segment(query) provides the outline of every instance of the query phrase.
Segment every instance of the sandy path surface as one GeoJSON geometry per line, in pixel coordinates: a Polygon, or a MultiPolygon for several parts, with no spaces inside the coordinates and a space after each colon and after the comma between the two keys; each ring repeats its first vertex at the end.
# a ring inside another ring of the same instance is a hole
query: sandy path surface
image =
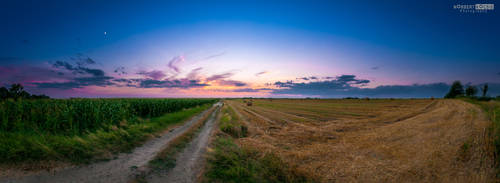
{"type": "Polygon", "coordinates": [[[53,172],[41,172],[37,174],[17,177],[0,177],[0,182],[25,183],[35,183],[56,182],[60,183],[69,182],[75,183],[86,182],[92,183],[103,182],[126,182],[134,177],[137,172],[136,167],[142,167],[155,157],[158,152],[167,147],[169,142],[185,132],[191,126],[200,120],[210,109],[209,109],[195,116],[181,126],[175,128],[164,134],[159,138],[155,138],[147,142],[143,145],[133,150],[133,152],[128,154],[122,153],[116,159],[104,162],[99,162],[94,164],[82,166],[75,166],[66,168],[53,172]]]}
{"type": "Polygon", "coordinates": [[[209,143],[209,139],[216,120],[216,115],[222,104],[219,103],[219,108],[215,110],[207,121],[204,125],[199,133],[196,138],[191,141],[188,145],[177,157],[176,162],[176,166],[172,170],[160,174],[156,173],[149,175],[146,179],[148,183],[170,183],[168,182],[177,183],[185,183],[196,182],[197,178],[201,171],[204,160],[203,156],[209,143]]]}

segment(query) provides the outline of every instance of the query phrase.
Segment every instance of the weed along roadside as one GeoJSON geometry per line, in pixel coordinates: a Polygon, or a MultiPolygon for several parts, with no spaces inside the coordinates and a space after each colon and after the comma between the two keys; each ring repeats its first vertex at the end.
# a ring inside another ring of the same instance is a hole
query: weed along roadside
{"type": "MultiPolygon", "coordinates": [[[[475,98],[462,98],[462,101],[463,100],[476,105],[480,107],[486,114],[488,119],[491,121],[491,126],[487,129],[489,130],[488,137],[492,141],[491,145],[494,150],[495,163],[496,169],[496,176],[500,178],[500,98],[493,99],[488,101],[485,101],[479,100],[475,98]]],[[[465,148],[466,144],[464,144],[465,148]]]]}
{"type": "Polygon", "coordinates": [[[218,122],[214,140],[210,146],[210,150],[207,155],[207,163],[205,171],[200,181],[203,182],[313,182],[313,179],[302,174],[295,172],[277,156],[274,153],[267,151],[263,154],[264,149],[255,149],[249,146],[243,146],[240,142],[245,140],[245,138],[251,135],[247,127],[237,112],[229,105],[224,105],[221,111],[218,122]]]}
{"type": "MultiPolygon", "coordinates": [[[[202,118],[208,114],[214,107],[210,107],[210,105],[205,105],[191,109],[183,110],[178,114],[185,114],[180,116],[174,115],[166,115],[164,119],[156,119],[151,121],[164,121],[175,120],[179,125],[158,135],[157,138],[153,138],[145,143],[141,146],[132,150],[130,153],[121,153],[111,160],[98,162],[87,165],[83,165],[67,167],[55,170],[51,172],[42,171],[27,175],[19,176],[4,176],[0,177],[0,182],[126,182],[134,175],[137,170],[133,167],[143,167],[151,160],[174,139],[184,133],[194,125],[202,118]],[[180,122],[176,120],[181,120],[180,122]]],[[[166,124],[176,124],[172,121],[166,124]]]]}
{"type": "Polygon", "coordinates": [[[202,171],[203,159],[203,155],[208,144],[208,140],[210,136],[216,117],[220,110],[222,103],[219,102],[208,112],[197,123],[193,125],[184,133],[171,141],[166,148],[161,151],[156,157],[147,164],[135,178],[135,182],[196,182],[199,171],[202,171]]]}

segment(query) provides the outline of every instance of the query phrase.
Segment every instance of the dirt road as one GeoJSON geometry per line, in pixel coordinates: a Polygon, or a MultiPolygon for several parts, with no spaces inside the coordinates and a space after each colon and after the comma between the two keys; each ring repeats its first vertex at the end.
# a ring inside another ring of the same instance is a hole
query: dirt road
{"type": "MultiPolygon", "coordinates": [[[[126,154],[124,153],[119,155],[117,159],[104,162],[100,162],[85,166],[76,166],[70,167],[54,172],[41,172],[37,174],[17,177],[0,177],[0,182],[25,183],[50,183],[55,182],[62,183],[67,182],[80,183],[87,182],[91,183],[104,182],[126,182],[133,178],[136,172],[137,167],[142,167],[155,157],[157,153],[166,147],[171,140],[184,133],[191,126],[200,120],[209,110],[207,110],[192,118],[180,127],[177,127],[162,135],[161,137],[153,139],[147,142],[142,146],[135,149],[132,153],[126,154]]],[[[213,124],[213,118],[211,122],[206,124],[213,124]]],[[[219,104],[215,104],[214,107],[218,107],[219,104]]],[[[216,109],[212,116],[216,114],[216,109]]],[[[201,153],[193,153],[197,155],[201,153]]]]}
{"type": "Polygon", "coordinates": [[[187,147],[177,156],[176,162],[178,162],[175,167],[167,172],[164,172],[160,174],[156,173],[149,175],[146,179],[148,183],[187,183],[196,182],[197,178],[201,171],[203,166],[203,160],[206,149],[208,145],[210,136],[215,123],[217,111],[216,110],[206,122],[202,128],[197,137],[191,141],[187,147]]]}

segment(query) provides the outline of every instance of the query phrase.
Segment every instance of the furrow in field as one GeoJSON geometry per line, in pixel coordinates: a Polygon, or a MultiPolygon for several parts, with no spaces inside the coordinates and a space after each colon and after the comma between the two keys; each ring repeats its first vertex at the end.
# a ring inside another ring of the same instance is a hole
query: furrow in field
{"type": "MultiPolygon", "coordinates": [[[[495,173],[490,144],[488,140],[487,129],[490,124],[481,110],[477,106],[458,100],[383,100],[384,104],[371,105],[380,101],[365,101],[365,109],[358,107],[357,112],[367,111],[375,116],[366,115],[362,118],[341,118],[329,121],[317,121],[313,123],[288,123],[280,128],[269,130],[274,125],[266,121],[289,116],[279,113],[290,109],[285,107],[281,108],[254,107],[267,101],[254,100],[254,106],[247,106],[238,101],[228,101],[229,106],[234,106],[235,112],[249,123],[249,129],[254,129],[249,137],[239,141],[240,145],[262,150],[262,153],[271,152],[278,155],[298,172],[304,172],[312,177],[319,178],[319,182],[488,182],[493,180],[495,173]],[[273,110],[280,111],[273,114],[273,110]],[[253,135],[257,132],[262,135],[253,135]]],[[[330,100],[332,104],[326,105],[320,110],[352,110],[330,107],[338,104],[343,106],[345,101],[330,100]]],[[[278,100],[274,100],[275,105],[280,105],[278,100]]],[[[308,104],[318,107],[316,103],[308,104]]],[[[307,104],[301,104],[303,108],[307,104]]]]}

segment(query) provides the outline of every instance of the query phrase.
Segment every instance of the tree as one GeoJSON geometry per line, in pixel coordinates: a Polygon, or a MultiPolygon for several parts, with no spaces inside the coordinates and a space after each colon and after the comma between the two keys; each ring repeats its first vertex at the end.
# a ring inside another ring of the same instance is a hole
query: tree
{"type": "Polygon", "coordinates": [[[486,97],[486,96],[488,89],[488,84],[486,83],[487,84],[483,85],[482,89],[481,87],[482,93],[482,97],[486,97]]]}
{"type": "Polygon", "coordinates": [[[49,99],[50,97],[43,94],[39,95],[31,95],[31,99],[49,99]]]}
{"type": "Polygon", "coordinates": [[[477,93],[477,89],[476,87],[471,85],[472,86],[468,86],[465,91],[466,96],[467,96],[471,97],[476,95],[477,93]]]}
{"type": "Polygon", "coordinates": [[[24,87],[20,84],[12,84],[10,90],[9,88],[10,97],[13,97],[15,99],[22,97],[24,97],[22,96],[26,94],[24,92],[24,87]]]}
{"type": "Polygon", "coordinates": [[[10,88],[8,89],[4,87],[1,87],[0,90],[0,99],[14,98],[16,100],[21,98],[24,99],[47,99],[51,98],[47,96],[42,94],[43,95],[32,95],[26,91],[25,91],[23,86],[20,84],[12,84],[10,88]]]}
{"type": "Polygon", "coordinates": [[[3,87],[1,87],[0,90],[0,99],[5,99],[9,98],[9,92],[7,88],[3,87]]]}
{"type": "Polygon", "coordinates": [[[445,98],[456,98],[458,96],[463,96],[464,92],[463,86],[460,81],[454,81],[452,85],[449,92],[445,95],[445,98]]]}

